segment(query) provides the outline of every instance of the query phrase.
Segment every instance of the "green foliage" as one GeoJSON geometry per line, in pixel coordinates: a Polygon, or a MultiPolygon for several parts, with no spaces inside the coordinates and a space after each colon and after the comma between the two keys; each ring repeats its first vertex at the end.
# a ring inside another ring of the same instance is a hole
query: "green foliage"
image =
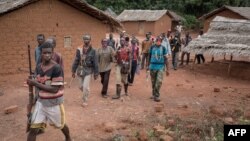
{"type": "Polygon", "coordinates": [[[86,0],[89,4],[93,5],[98,8],[102,10],[106,10],[108,7],[112,9],[115,13],[120,14],[123,10],[128,9],[148,9],[155,10],[166,9],[174,11],[178,13],[182,13],[180,14],[185,16],[183,17],[186,18],[186,26],[192,28],[199,26],[199,23],[193,18],[202,16],[202,15],[222,6],[225,5],[247,7],[245,6],[250,6],[250,1],[248,0],[86,0]]]}
{"type": "Polygon", "coordinates": [[[224,139],[224,135],[222,131],[220,131],[216,133],[215,137],[217,141],[223,141],[224,139]]]}
{"type": "Polygon", "coordinates": [[[182,21],[185,28],[190,29],[200,29],[200,23],[195,16],[191,15],[183,15],[183,16],[185,19],[185,21],[182,21]]]}
{"type": "Polygon", "coordinates": [[[238,120],[239,120],[239,124],[244,125],[249,125],[250,124],[250,120],[245,119],[241,116],[238,120]]]}
{"type": "Polygon", "coordinates": [[[154,130],[149,130],[148,133],[147,133],[149,138],[154,138],[155,137],[155,133],[154,130]]]}

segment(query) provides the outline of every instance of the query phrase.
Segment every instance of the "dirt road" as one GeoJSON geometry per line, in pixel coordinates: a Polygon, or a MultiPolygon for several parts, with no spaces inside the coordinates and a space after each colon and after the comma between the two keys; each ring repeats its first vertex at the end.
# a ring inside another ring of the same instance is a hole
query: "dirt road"
{"type": "MultiPolygon", "coordinates": [[[[71,134],[75,141],[88,141],[109,140],[117,134],[124,136],[128,139],[132,137],[138,137],[138,132],[143,130],[147,132],[148,137],[153,136],[151,130],[154,125],[162,124],[166,123],[166,117],[180,120],[193,119],[198,121],[210,114],[209,110],[212,106],[219,111],[224,111],[223,115],[215,112],[215,116],[219,116],[222,119],[228,116],[233,118],[234,123],[240,123],[239,118],[249,111],[250,103],[250,81],[217,76],[207,72],[212,72],[207,65],[200,65],[198,70],[206,70],[205,74],[190,70],[190,67],[181,68],[176,71],[170,69],[170,76],[164,78],[164,80],[161,91],[161,101],[164,105],[163,111],[159,113],[155,112],[154,108],[157,103],[149,99],[151,95],[151,89],[150,80],[146,82],[146,74],[144,70],[135,77],[135,83],[129,87],[129,92],[130,96],[124,96],[119,100],[112,100],[111,97],[105,99],[101,97],[100,90],[101,90],[100,77],[95,82],[92,78],[91,87],[91,92],[89,100],[89,104],[86,108],[81,107],[81,94],[78,88],[78,81],[74,80],[70,88],[65,84],[65,101],[66,121],[70,128],[71,134]],[[221,92],[214,92],[214,88],[219,88],[221,92]],[[234,115],[238,111],[240,115],[234,115]]],[[[1,103],[0,108],[2,110],[7,107],[13,105],[18,105],[18,111],[7,115],[1,112],[0,117],[0,141],[21,141],[26,140],[26,135],[25,131],[26,125],[26,105],[28,101],[28,88],[22,86],[27,76],[26,74],[20,74],[18,75],[11,75],[1,76],[0,84],[3,94],[0,98],[1,103]]],[[[55,130],[49,125],[44,134],[38,136],[38,141],[60,141],[64,138],[62,134],[59,130],[55,130]]],[[[114,71],[112,71],[108,94],[111,96],[115,94],[115,79],[114,71]]],[[[70,81],[70,74],[66,74],[66,83],[70,81]]],[[[177,141],[179,138],[174,135],[173,138],[177,141]]],[[[178,122],[174,124],[180,124],[178,122]]]]}

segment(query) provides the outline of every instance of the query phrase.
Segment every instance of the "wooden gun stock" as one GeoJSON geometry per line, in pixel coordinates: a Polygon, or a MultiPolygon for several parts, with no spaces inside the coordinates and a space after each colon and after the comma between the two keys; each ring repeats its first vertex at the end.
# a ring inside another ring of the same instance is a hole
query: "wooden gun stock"
{"type": "MultiPolygon", "coordinates": [[[[31,123],[32,111],[32,109],[34,102],[33,103],[34,97],[33,90],[33,86],[29,86],[29,102],[27,106],[27,119],[28,117],[26,132],[29,132],[31,123]]],[[[29,79],[32,79],[32,75],[31,76],[30,74],[29,79]]]]}

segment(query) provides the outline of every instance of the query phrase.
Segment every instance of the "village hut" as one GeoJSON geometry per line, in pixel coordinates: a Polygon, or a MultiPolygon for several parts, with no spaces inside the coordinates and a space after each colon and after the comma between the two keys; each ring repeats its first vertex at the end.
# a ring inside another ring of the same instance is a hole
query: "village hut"
{"type": "Polygon", "coordinates": [[[209,26],[211,22],[216,16],[220,16],[235,19],[241,19],[250,20],[250,7],[238,7],[226,6],[227,5],[223,6],[210,12],[205,14],[198,19],[202,21],[203,21],[204,25],[204,29],[203,27],[204,32],[207,32],[209,28],[209,26]]]}
{"type": "Polygon", "coordinates": [[[28,61],[27,46],[31,45],[31,55],[33,70],[35,65],[34,50],[37,45],[36,38],[37,34],[44,34],[46,38],[53,35],[57,41],[56,51],[62,54],[64,62],[64,68],[66,73],[70,71],[76,48],[83,43],[82,36],[85,33],[91,34],[92,38],[92,46],[96,48],[100,47],[100,41],[105,37],[107,32],[110,32],[110,29],[118,28],[122,28],[120,22],[114,18],[106,14],[102,11],[82,0],[2,0],[0,3],[0,56],[0,64],[1,67],[0,74],[9,74],[25,72],[28,70],[28,61]]]}
{"type": "Polygon", "coordinates": [[[184,50],[189,52],[198,53],[202,53],[209,54],[215,56],[227,55],[239,57],[249,57],[250,59],[250,20],[244,20],[232,19],[218,16],[210,23],[210,28],[207,33],[206,33],[199,38],[197,38],[190,42],[189,44],[184,50]]]}
{"type": "Polygon", "coordinates": [[[124,28],[128,34],[140,35],[144,35],[148,32],[152,32],[154,35],[158,35],[169,30],[175,30],[176,26],[177,25],[184,19],[173,11],[165,10],[125,10],[116,18],[123,24],[124,28]]]}
{"type": "Polygon", "coordinates": [[[218,16],[210,23],[210,28],[207,33],[206,33],[199,38],[197,38],[190,42],[188,46],[184,48],[184,51],[191,52],[198,54],[200,53],[212,55],[212,62],[214,61],[214,57],[217,56],[224,56],[224,60],[226,55],[230,55],[231,57],[230,62],[221,62],[227,64],[228,64],[228,75],[230,75],[232,62],[233,57],[246,59],[249,60],[250,58],[250,20],[244,20],[232,19],[218,16]]]}

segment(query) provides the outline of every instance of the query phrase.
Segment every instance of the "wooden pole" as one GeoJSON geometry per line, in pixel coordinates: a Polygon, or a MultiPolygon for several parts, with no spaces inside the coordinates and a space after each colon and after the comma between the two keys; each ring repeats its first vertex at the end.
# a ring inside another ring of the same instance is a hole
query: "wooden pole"
{"type": "Polygon", "coordinates": [[[228,76],[230,76],[231,70],[231,62],[229,62],[228,71],[228,76]]]}
{"type": "Polygon", "coordinates": [[[231,53],[230,60],[228,68],[228,76],[230,76],[231,70],[231,65],[233,57],[233,55],[231,53]]]}
{"type": "Polygon", "coordinates": [[[230,57],[230,62],[232,62],[233,58],[233,57],[232,53],[230,57]]]}
{"type": "Polygon", "coordinates": [[[197,55],[195,55],[194,60],[192,64],[191,69],[194,70],[195,60],[196,62],[197,55]]]}
{"type": "Polygon", "coordinates": [[[212,56],[211,63],[215,62],[214,61],[214,56],[212,56]]]}

